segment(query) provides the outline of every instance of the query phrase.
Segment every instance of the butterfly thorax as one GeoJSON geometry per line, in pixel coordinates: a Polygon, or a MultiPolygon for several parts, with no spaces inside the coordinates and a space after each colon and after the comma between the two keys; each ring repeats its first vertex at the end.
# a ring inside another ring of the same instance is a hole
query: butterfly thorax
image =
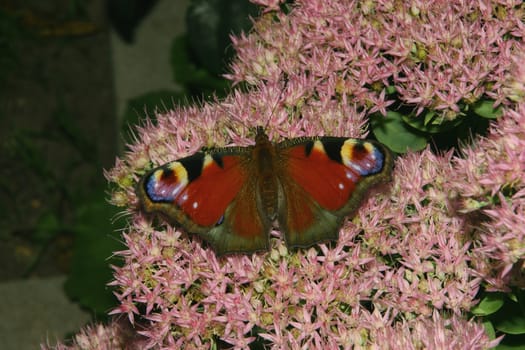
{"type": "Polygon", "coordinates": [[[256,143],[252,151],[252,156],[253,164],[258,168],[254,171],[256,191],[256,194],[259,210],[263,212],[266,217],[271,220],[275,219],[277,213],[278,199],[278,176],[276,176],[278,171],[276,158],[277,158],[275,147],[269,140],[266,134],[257,132],[256,143]]]}

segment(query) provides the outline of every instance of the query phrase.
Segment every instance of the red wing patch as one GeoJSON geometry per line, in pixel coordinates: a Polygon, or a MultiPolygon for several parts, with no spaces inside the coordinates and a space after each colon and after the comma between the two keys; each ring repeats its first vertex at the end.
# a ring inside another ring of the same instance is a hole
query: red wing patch
{"type": "Polygon", "coordinates": [[[205,162],[201,175],[191,182],[187,186],[176,199],[177,204],[191,219],[194,222],[200,226],[211,226],[217,224],[223,216],[228,206],[238,194],[246,179],[246,175],[240,165],[240,156],[222,156],[223,167],[221,167],[211,159],[205,162]]]}
{"type": "MultiPolygon", "coordinates": [[[[239,192],[246,179],[246,175],[240,163],[242,157],[233,155],[221,156],[222,166],[216,163],[210,155],[202,157],[202,169],[199,175],[190,181],[191,175],[181,162],[173,162],[155,170],[145,179],[144,188],[145,194],[150,202],[173,205],[180,210],[195,224],[202,227],[208,227],[217,224],[222,218],[228,206],[239,192]]],[[[171,210],[163,213],[169,216],[171,210]]]]}
{"type": "Polygon", "coordinates": [[[260,214],[257,208],[257,204],[254,198],[253,188],[249,186],[241,190],[241,191],[229,210],[227,218],[232,231],[237,235],[244,238],[251,238],[265,234],[265,226],[262,221],[260,214]]]}
{"type": "Polygon", "coordinates": [[[288,155],[287,164],[287,172],[293,181],[294,181],[303,189],[323,208],[332,211],[338,210],[344,206],[350,197],[360,177],[356,171],[343,165],[329,158],[323,150],[321,141],[315,141],[313,147],[310,152],[306,152],[306,144],[301,144],[290,148],[284,151],[288,155]]]}

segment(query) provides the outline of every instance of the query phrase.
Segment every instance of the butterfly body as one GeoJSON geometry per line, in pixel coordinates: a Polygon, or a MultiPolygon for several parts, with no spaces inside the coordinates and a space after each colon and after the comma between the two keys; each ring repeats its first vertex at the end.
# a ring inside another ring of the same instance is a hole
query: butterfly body
{"type": "Polygon", "coordinates": [[[159,214],[179,224],[188,231],[197,234],[211,245],[218,254],[264,250],[268,248],[269,232],[274,221],[277,221],[287,244],[292,247],[305,247],[324,240],[334,240],[338,238],[338,231],[343,219],[357,209],[366,191],[370,186],[389,180],[392,166],[392,156],[383,146],[373,141],[335,137],[309,137],[289,139],[279,143],[272,143],[260,127],[257,133],[255,145],[247,147],[227,147],[199,153],[166,164],[154,169],[143,177],[138,186],[137,193],[142,207],[146,212],[159,214]]]}

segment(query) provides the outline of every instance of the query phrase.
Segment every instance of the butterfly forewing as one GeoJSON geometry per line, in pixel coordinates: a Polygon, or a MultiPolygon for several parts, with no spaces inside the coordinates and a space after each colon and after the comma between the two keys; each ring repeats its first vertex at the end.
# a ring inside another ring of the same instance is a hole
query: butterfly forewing
{"type": "Polygon", "coordinates": [[[249,176],[249,160],[250,148],[225,148],[206,153],[200,153],[164,165],[153,170],[143,177],[138,187],[138,195],[143,209],[149,213],[157,213],[180,225],[188,231],[199,235],[211,245],[219,255],[229,252],[246,252],[267,249],[269,225],[260,218],[251,195],[254,191],[253,178],[249,176]]]}
{"type": "Polygon", "coordinates": [[[280,224],[284,230],[287,242],[292,246],[307,246],[322,240],[337,239],[337,234],[343,218],[353,212],[359,205],[367,189],[371,186],[389,179],[392,162],[389,152],[381,145],[371,141],[355,139],[331,137],[310,138],[294,139],[278,144],[285,173],[281,181],[285,199],[280,209],[280,224]]]}

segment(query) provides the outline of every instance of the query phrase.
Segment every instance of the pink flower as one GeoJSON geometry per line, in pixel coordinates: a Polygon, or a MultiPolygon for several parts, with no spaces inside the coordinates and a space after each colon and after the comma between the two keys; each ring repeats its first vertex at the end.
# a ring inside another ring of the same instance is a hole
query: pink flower
{"type": "Polygon", "coordinates": [[[484,332],[483,326],[473,322],[468,322],[461,318],[456,316],[446,318],[434,311],[431,318],[417,318],[400,322],[394,327],[379,328],[376,334],[377,344],[381,344],[381,348],[404,349],[416,349],[420,347],[431,349],[483,349],[495,347],[501,339],[489,340],[484,332]]]}
{"type": "Polygon", "coordinates": [[[106,350],[123,349],[136,350],[143,349],[145,345],[145,339],[139,335],[125,322],[114,320],[107,325],[98,324],[92,326],[88,325],[72,338],[72,344],[68,345],[60,343],[54,346],[49,345],[49,343],[40,345],[42,350],[106,350]]]}
{"type": "Polygon", "coordinates": [[[460,198],[460,206],[459,210],[467,214],[469,225],[466,229],[474,235],[476,246],[472,251],[474,265],[479,274],[488,284],[489,289],[506,291],[511,286],[523,286],[522,278],[523,268],[519,263],[525,254],[525,188],[525,105],[520,104],[516,110],[507,110],[496,125],[494,125],[488,137],[479,140],[475,148],[466,149],[464,157],[455,159],[458,171],[453,174],[453,190],[460,198]],[[480,222],[480,214],[486,219],[480,222]]]}
{"type": "Polygon", "coordinates": [[[394,4],[388,0],[370,3],[326,1],[320,2],[303,1],[295,3],[293,10],[286,16],[279,12],[256,22],[253,34],[233,40],[238,56],[227,76],[236,83],[243,81],[253,85],[280,80],[284,73],[289,79],[306,71],[317,82],[311,91],[318,96],[334,95],[328,84],[332,77],[337,76],[337,93],[366,108],[368,113],[378,110],[384,115],[384,108],[374,105],[386,101],[381,95],[384,86],[394,86],[401,101],[414,105],[418,116],[425,107],[440,112],[447,119],[459,118],[465,106],[476,102],[484,95],[496,100],[496,104],[509,104],[509,97],[515,100],[520,78],[510,80],[512,65],[518,63],[511,53],[521,49],[521,39],[525,33],[516,1],[498,5],[505,18],[494,20],[493,5],[478,1],[424,2],[394,4]]]}
{"type": "MultiPolygon", "coordinates": [[[[273,346],[323,348],[331,344],[344,344],[348,341],[371,342],[363,334],[372,334],[385,327],[395,327],[397,318],[430,318],[437,310],[459,314],[473,307],[481,278],[469,266],[468,244],[463,241],[464,218],[453,214],[447,204],[450,176],[458,170],[453,168],[452,155],[436,156],[427,150],[419,154],[410,154],[397,161],[393,184],[371,194],[352,222],[347,222],[341,231],[339,242],[330,248],[324,245],[289,252],[278,235],[271,239],[271,249],[267,254],[235,255],[218,260],[212,250],[202,248],[197,240],[169,226],[154,229],[140,212],[133,212],[134,223],[123,237],[130,250],[119,253],[125,260],[124,267],[116,269],[114,285],[120,287],[116,294],[126,307],[119,307],[114,311],[129,314],[137,313],[128,303],[144,306],[141,316],[150,322],[141,334],[149,339],[149,346],[167,346],[172,343],[208,347],[218,338],[240,348],[259,338],[273,342],[273,346]],[[370,316],[363,303],[371,304],[378,318],[374,323],[365,322],[370,316]]],[[[158,125],[145,127],[140,132],[148,135],[149,140],[158,139],[158,133],[177,139],[184,135],[186,140],[201,140],[217,131],[198,120],[212,118],[227,131],[221,135],[238,135],[235,144],[247,144],[248,110],[273,135],[299,136],[305,133],[301,128],[290,129],[280,121],[281,107],[288,95],[271,86],[244,95],[237,93],[214,107],[222,113],[215,113],[212,105],[205,106],[200,110],[179,110],[187,124],[180,123],[172,135],[161,130],[171,123],[172,114],[158,117],[158,125]]],[[[362,115],[354,112],[341,113],[334,104],[331,110],[339,117],[324,125],[324,130],[314,123],[313,115],[326,115],[325,106],[318,104],[316,99],[306,99],[302,102],[305,113],[298,124],[314,134],[337,134],[341,125],[362,125],[362,115]]],[[[159,163],[186,155],[186,150],[177,151],[172,155],[157,153],[159,163]]],[[[133,173],[141,173],[140,169],[128,169],[133,173]]],[[[228,142],[218,137],[221,145],[228,142]]],[[[134,148],[141,150],[139,143],[134,148]]]]}

